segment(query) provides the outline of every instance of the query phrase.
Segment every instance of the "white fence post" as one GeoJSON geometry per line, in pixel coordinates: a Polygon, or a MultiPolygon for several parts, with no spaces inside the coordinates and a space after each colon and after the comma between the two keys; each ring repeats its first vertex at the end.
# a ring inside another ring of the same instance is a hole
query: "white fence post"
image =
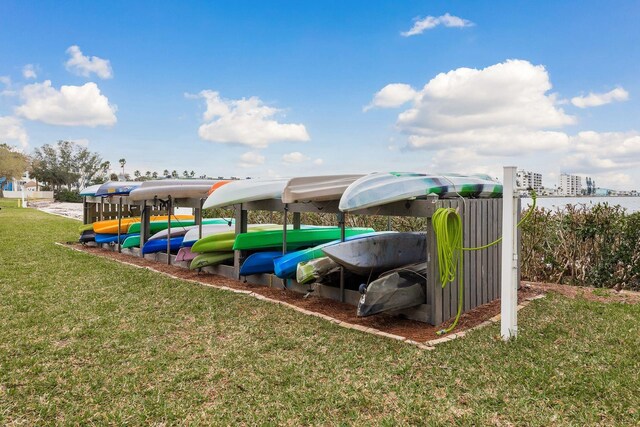
{"type": "Polygon", "coordinates": [[[25,208],[26,207],[25,200],[25,193],[24,188],[22,188],[21,193],[21,207],[25,208]]]}
{"type": "Polygon", "coordinates": [[[518,285],[517,281],[518,265],[517,228],[518,205],[516,197],[516,167],[504,167],[503,192],[503,202],[502,243],[501,296],[501,335],[504,341],[517,337],[517,289],[518,285]]]}

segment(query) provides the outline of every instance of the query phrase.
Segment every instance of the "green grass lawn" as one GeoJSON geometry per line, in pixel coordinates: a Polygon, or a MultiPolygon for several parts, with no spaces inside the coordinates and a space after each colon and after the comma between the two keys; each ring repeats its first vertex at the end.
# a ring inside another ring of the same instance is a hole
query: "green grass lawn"
{"type": "Polygon", "coordinates": [[[257,424],[508,425],[637,425],[640,382],[640,306],[598,303],[552,296],[533,302],[519,314],[519,339],[510,343],[500,342],[498,325],[479,330],[427,352],[396,341],[342,328],[332,323],[245,296],[198,286],[53,245],[57,242],[77,239],[78,222],[28,209],[18,209],[15,202],[0,202],[0,425],[93,424],[257,424]]]}

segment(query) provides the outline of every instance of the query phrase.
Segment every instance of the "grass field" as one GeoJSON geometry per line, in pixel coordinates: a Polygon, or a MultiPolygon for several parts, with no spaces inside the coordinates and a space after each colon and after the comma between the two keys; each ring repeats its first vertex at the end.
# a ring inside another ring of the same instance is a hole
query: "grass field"
{"type": "Polygon", "coordinates": [[[198,286],[57,246],[53,242],[76,240],[78,222],[27,209],[17,209],[15,202],[0,202],[0,425],[95,424],[175,424],[252,425],[256,424],[389,425],[639,425],[638,394],[640,387],[640,306],[598,303],[552,295],[534,302],[520,312],[519,340],[506,344],[497,339],[498,325],[482,329],[428,351],[390,340],[339,327],[328,322],[249,297],[198,286]]]}

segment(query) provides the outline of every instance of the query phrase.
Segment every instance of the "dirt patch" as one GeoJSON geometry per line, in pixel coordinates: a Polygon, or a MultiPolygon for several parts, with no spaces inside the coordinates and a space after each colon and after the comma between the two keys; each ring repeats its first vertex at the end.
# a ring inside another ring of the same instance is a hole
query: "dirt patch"
{"type": "Polygon", "coordinates": [[[553,292],[558,293],[570,298],[583,298],[592,301],[604,303],[614,303],[612,302],[635,304],[640,303],[640,293],[631,291],[616,291],[612,289],[573,286],[567,285],[553,284],[522,281],[523,285],[543,293],[553,292]]]}

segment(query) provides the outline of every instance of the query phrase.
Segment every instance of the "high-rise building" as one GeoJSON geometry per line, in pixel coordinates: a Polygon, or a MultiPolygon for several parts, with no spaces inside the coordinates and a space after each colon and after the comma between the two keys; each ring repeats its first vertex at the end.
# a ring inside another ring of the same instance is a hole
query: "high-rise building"
{"type": "Polygon", "coordinates": [[[582,186],[582,177],[575,175],[571,175],[562,172],[559,178],[558,191],[559,195],[570,196],[575,196],[581,194],[582,186]]]}
{"type": "Polygon", "coordinates": [[[540,173],[530,172],[532,171],[519,170],[516,175],[517,185],[522,188],[530,188],[537,192],[541,191],[542,185],[542,176],[540,173]]]}

